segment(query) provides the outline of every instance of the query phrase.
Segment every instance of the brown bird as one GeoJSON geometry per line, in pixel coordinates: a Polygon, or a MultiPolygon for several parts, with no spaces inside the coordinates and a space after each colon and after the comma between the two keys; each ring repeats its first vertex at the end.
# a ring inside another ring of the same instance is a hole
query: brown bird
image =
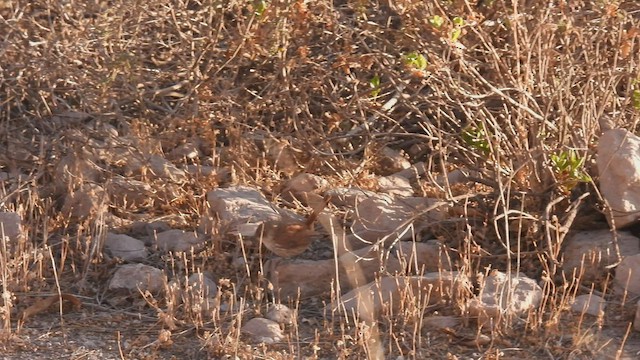
{"type": "Polygon", "coordinates": [[[265,221],[257,230],[256,235],[260,237],[263,244],[272,252],[281,257],[287,258],[296,256],[304,252],[310,245],[313,239],[313,236],[317,234],[313,227],[314,222],[322,211],[328,204],[330,197],[325,197],[320,207],[315,208],[305,221],[301,221],[289,218],[278,220],[265,221]]]}

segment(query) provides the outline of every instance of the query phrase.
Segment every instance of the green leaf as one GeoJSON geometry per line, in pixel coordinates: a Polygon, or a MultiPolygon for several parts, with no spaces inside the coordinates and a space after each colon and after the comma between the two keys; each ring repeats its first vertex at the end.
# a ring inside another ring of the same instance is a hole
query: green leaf
{"type": "Polygon", "coordinates": [[[428,63],[424,55],[415,52],[411,52],[411,53],[405,55],[404,58],[405,62],[407,65],[419,70],[423,70],[427,68],[428,63]]]}
{"type": "Polygon", "coordinates": [[[381,81],[379,76],[376,73],[369,81],[370,86],[373,88],[370,93],[372,97],[376,97],[379,95],[380,91],[380,85],[381,81]]]}
{"type": "Polygon", "coordinates": [[[451,35],[451,41],[453,42],[457,42],[462,32],[460,28],[455,28],[457,29],[453,29],[451,35]]]}
{"type": "Polygon", "coordinates": [[[482,126],[476,127],[471,126],[466,128],[462,133],[461,136],[464,142],[470,147],[474,150],[481,152],[484,156],[488,155],[491,151],[491,147],[488,141],[486,132],[482,126]]]}
{"type": "Polygon", "coordinates": [[[259,17],[263,15],[263,14],[266,10],[268,6],[268,3],[264,0],[258,0],[254,2],[254,9],[255,15],[259,17]]]}
{"type": "Polygon", "coordinates": [[[632,106],[637,110],[640,110],[640,89],[637,89],[633,90],[631,98],[632,102],[632,106]]]}
{"type": "Polygon", "coordinates": [[[454,17],[452,21],[455,26],[460,27],[464,26],[465,22],[465,20],[463,18],[459,17],[454,17]]]}
{"type": "Polygon", "coordinates": [[[433,15],[429,20],[429,22],[433,27],[438,29],[441,28],[444,22],[444,20],[441,16],[437,15],[433,15]]]}

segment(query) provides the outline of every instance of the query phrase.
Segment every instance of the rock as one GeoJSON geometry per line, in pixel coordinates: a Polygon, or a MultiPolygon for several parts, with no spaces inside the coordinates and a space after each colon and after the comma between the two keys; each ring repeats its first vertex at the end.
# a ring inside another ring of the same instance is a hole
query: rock
{"type": "Polygon", "coordinates": [[[614,289],[618,294],[627,293],[631,296],[640,296],[640,254],[634,254],[636,255],[625,256],[619,265],[616,267],[614,281],[614,289]]]}
{"type": "Polygon", "coordinates": [[[22,229],[21,218],[19,214],[15,212],[0,212],[0,236],[4,236],[11,242],[16,242],[22,233],[22,229]]]}
{"type": "Polygon", "coordinates": [[[309,193],[316,193],[324,191],[328,186],[328,181],[319,176],[307,173],[302,173],[287,181],[281,193],[284,198],[290,201],[297,200],[301,201],[304,205],[308,204],[306,197],[309,193]]]}
{"type": "Polygon", "coordinates": [[[396,176],[400,176],[410,180],[416,180],[426,173],[427,171],[426,165],[422,162],[418,162],[405,169],[397,172],[392,175],[396,176]]]}
{"type": "Polygon", "coordinates": [[[188,279],[189,288],[192,294],[196,295],[197,297],[208,298],[216,298],[218,288],[216,283],[208,277],[201,273],[195,273],[190,275],[188,279]]]}
{"type": "Polygon", "coordinates": [[[372,197],[379,197],[376,193],[371,191],[354,188],[337,188],[326,191],[326,195],[331,196],[331,203],[339,207],[353,207],[359,202],[367,198],[372,197]]]}
{"type": "Polygon", "coordinates": [[[624,129],[613,129],[605,132],[599,139],[596,161],[599,175],[601,193],[611,207],[615,228],[621,228],[634,222],[638,219],[640,207],[640,137],[624,129]]]}
{"type": "Polygon", "coordinates": [[[164,287],[167,280],[162,270],[143,264],[126,264],[118,267],[110,281],[108,286],[109,290],[128,290],[135,293],[139,290],[144,291],[148,291],[152,293],[158,293],[165,288],[164,287]]]}
{"type": "Polygon", "coordinates": [[[592,294],[584,294],[576,297],[571,305],[571,310],[576,313],[583,314],[588,314],[594,316],[599,316],[603,315],[606,307],[606,301],[602,297],[592,294]]]}
{"type": "Polygon", "coordinates": [[[192,249],[197,250],[202,249],[204,246],[205,239],[198,236],[193,232],[189,232],[177,229],[173,229],[156,234],[155,238],[158,248],[164,251],[184,252],[192,249]]]}
{"type": "Polygon", "coordinates": [[[216,176],[217,173],[215,168],[211,166],[195,165],[187,165],[186,168],[187,173],[194,177],[205,177],[216,176]]]}
{"type": "MultiPolygon", "coordinates": [[[[565,240],[565,245],[563,251],[563,257],[562,268],[566,275],[570,278],[577,276],[583,271],[582,280],[592,281],[606,275],[607,271],[606,267],[618,262],[612,234],[609,230],[604,229],[602,230],[584,231],[575,233],[565,240]]],[[[618,231],[617,236],[620,252],[623,257],[640,253],[640,240],[628,232],[618,231]]]]}
{"type": "MultiPolygon", "coordinates": [[[[393,200],[377,197],[373,197],[364,199],[358,203],[354,212],[355,219],[352,228],[353,234],[359,238],[365,243],[373,244],[384,238],[386,244],[399,238],[404,239],[411,238],[414,232],[410,231],[420,225],[418,220],[412,220],[418,213],[423,212],[430,206],[436,203],[436,200],[427,198],[417,197],[410,197],[393,200]]],[[[441,220],[443,217],[443,210],[439,208],[432,210],[421,216],[420,221],[427,222],[441,220]]]]}
{"type": "Polygon", "coordinates": [[[173,164],[163,157],[158,155],[152,155],[149,159],[147,165],[149,172],[145,174],[148,176],[151,175],[150,179],[163,179],[170,180],[176,183],[182,183],[187,181],[187,177],[185,172],[177,167],[173,164]]]}
{"type": "Polygon", "coordinates": [[[490,275],[486,277],[480,286],[480,294],[475,298],[470,300],[467,304],[469,312],[471,316],[477,316],[479,325],[484,326],[491,326],[503,323],[508,320],[513,316],[519,317],[526,315],[527,312],[538,307],[542,300],[542,289],[534,280],[522,275],[508,275],[499,271],[494,270],[490,275]]]}
{"type": "Polygon", "coordinates": [[[82,185],[79,189],[69,194],[65,197],[65,201],[61,210],[64,215],[75,219],[82,220],[94,217],[95,215],[103,213],[107,211],[109,200],[108,195],[102,187],[96,184],[87,183],[82,185]]]}
{"type": "Polygon", "coordinates": [[[168,153],[168,158],[174,161],[180,161],[184,159],[188,159],[191,160],[201,158],[202,154],[199,148],[201,142],[196,139],[186,142],[177,146],[168,153]]]}
{"type": "Polygon", "coordinates": [[[136,261],[145,259],[149,254],[142,241],[123,234],[107,233],[104,242],[105,249],[114,257],[120,258],[125,261],[136,261]]]}
{"type": "MultiPolygon", "coordinates": [[[[171,229],[170,225],[164,221],[155,221],[151,222],[141,221],[134,221],[131,226],[131,234],[134,236],[144,237],[148,238],[155,239],[156,234],[166,231],[171,229]]],[[[147,244],[146,240],[145,243],[147,245],[151,245],[152,243],[150,240],[147,244]]]]}
{"type": "Polygon", "coordinates": [[[237,226],[241,224],[250,223],[257,223],[269,220],[280,220],[280,215],[272,206],[263,195],[254,189],[242,186],[228,188],[218,188],[207,193],[207,199],[211,210],[220,221],[222,225],[228,228],[230,232],[237,231],[237,226]]]}
{"type": "Polygon", "coordinates": [[[377,179],[378,185],[378,191],[384,193],[395,196],[409,197],[414,195],[414,191],[408,179],[404,177],[395,175],[389,175],[391,176],[380,177],[377,179]]]}
{"type": "Polygon", "coordinates": [[[462,294],[470,291],[470,283],[464,274],[456,272],[437,272],[426,274],[422,276],[410,276],[386,277],[355,289],[340,297],[337,307],[326,310],[330,312],[340,311],[350,315],[355,312],[361,315],[379,315],[383,309],[390,307],[394,313],[398,311],[405,297],[409,294],[420,300],[420,304],[425,306],[439,304],[454,299],[458,299],[462,294]]]}
{"type": "Polygon", "coordinates": [[[633,324],[634,330],[636,331],[640,331],[640,300],[638,300],[638,301],[636,304],[636,309],[635,318],[633,324]]]}
{"type": "Polygon", "coordinates": [[[407,169],[411,167],[410,162],[406,158],[403,152],[395,150],[389,147],[383,147],[377,155],[377,163],[379,171],[382,175],[387,175],[407,169]]]}
{"type": "Polygon", "coordinates": [[[279,324],[274,321],[262,318],[253,318],[246,323],[240,330],[244,333],[250,335],[253,340],[258,343],[272,344],[275,343],[280,342],[285,339],[279,324]]]}
{"type": "Polygon", "coordinates": [[[298,260],[270,259],[265,264],[265,270],[267,277],[273,285],[275,295],[282,299],[293,298],[297,298],[298,292],[302,298],[322,294],[331,291],[331,284],[334,277],[334,261],[330,259],[317,261],[313,260],[298,260]]]}
{"type": "Polygon", "coordinates": [[[448,253],[447,247],[437,240],[430,240],[426,242],[399,241],[394,249],[396,253],[394,258],[398,259],[402,259],[401,263],[409,265],[405,271],[410,274],[419,274],[423,272],[435,272],[441,270],[452,270],[452,265],[450,262],[451,257],[448,253]]]}
{"type": "Polygon", "coordinates": [[[75,189],[81,184],[85,183],[87,184],[99,182],[102,171],[96,164],[97,162],[93,155],[88,151],[82,149],[68,154],[61,158],[54,170],[53,183],[56,190],[61,193],[67,192],[70,189],[75,189]]]}
{"type": "Polygon", "coordinates": [[[299,171],[300,167],[294,151],[289,141],[282,138],[277,139],[273,137],[269,137],[264,139],[263,143],[266,150],[267,157],[276,169],[288,176],[290,176],[299,171]]]}
{"type": "Polygon", "coordinates": [[[267,319],[274,321],[280,324],[289,325],[293,323],[295,318],[295,313],[290,308],[283,304],[271,304],[268,308],[266,316],[267,319]]]}
{"type": "Polygon", "coordinates": [[[107,184],[107,190],[113,204],[118,207],[122,207],[128,209],[137,209],[151,206],[156,199],[155,193],[152,187],[148,184],[141,181],[119,177],[114,177],[107,184]]]}
{"type": "MultiPolygon", "coordinates": [[[[342,292],[370,283],[381,274],[410,273],[417,274],[431,271],[435,272],[451,268],[447,261],[446,248],[437,241],[433,240],[423,243],[399,242],[391,256],[387,256],[387,251],[379,246],[370,246],[353,251],[347,251],[341,254],[339,258],[340,283],[342,292]]],[[[283,299],[294,298],[298,296],[305,297],[318,295],[331,291],[332,285],[335,278],[335,263],[334,259],[320,260],[291,260],[277,259],[268,261],[265,265],[268,279],[272,282],[276,293],[283,299]]]]}
{"type": "Polygon", "coordinates": [[[451,316],[441,316],[438,315],[434,316],[428,316],[423,319],[422,322],[423,327],[432,330],[437,330],[457,327],[461,322],[459,317],[451,316]]]}
{"type": "Polygon", "coordinates": [[[468,182],[471,176],[475,177],[480,178],[479,172],[474,171],[470,171],[466,169],[456,169],[446,174],[446,176],[440,176],[436,179],[436,183],[440,186],[445,187],[468,182]]]}

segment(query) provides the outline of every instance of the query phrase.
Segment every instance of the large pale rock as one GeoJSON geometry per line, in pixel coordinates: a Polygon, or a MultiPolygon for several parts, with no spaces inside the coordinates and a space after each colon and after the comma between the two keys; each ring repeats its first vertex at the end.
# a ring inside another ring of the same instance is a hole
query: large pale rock
{"type": "MultiPolygon", "coordinates": [[[[604,229],[602,230],[597,230],[577,232],[566,239],[563,254],[562,269],[569,278],[576,276],[583,272],[582,279],[592,281],[607,274],[607,267],[618,262],[613,235],[611,231],[604,229]]],[[[617,241],[621,256],[623,257],[640,253],[640,239],[625,231],[617,231],[617,241]]]]}
{"type": "Polygon", "coordinates": [[[162,270],[143,264],[126,264],[118,267],[110,281],[108,287],[111,290],[128,290],[133,292],[142,291],[149,291],[153,293],[157,293],[164,289],[164,286],[167,280],[162,270]]]}
{"type": "Polygon", "coordinates": [[[221,188],[213,190],[207,193],[207,200],[210,206],[211,211],[216,215],[213,217],[219,219],[222,225],[226,227],[230,231],[237,231],[238,225],[248,223],[258,223],[270,220],[279,220],[281,216],[261,193],[252,188],[241,186],[229,188],[221,188]]]}
{"type": "Polygon", "coordinates": [[[16,241],[22,232],[21,218],[19,214],[14,212],[0,212],[0,236],[4,235],[6,237],[11,241],[16,241]]]}
{"type": "Polygon", "coordinates": [[[611,208],[616,229],[634,222],[638,219],[640,211],[640,137],[624,129],[613,129],[605,132],[599,139],[597,156],[596,160],[600,181],[600,191],[611,208]]]}
{"type": "Polygon", "coordinates": [[[401,309],[401,305],[407,303],[407,296],[411,297],[422,306],[435,305],[452,299],[456,299],[470,291],[470,283],[466,276],[457,272],[438,272],[426,274],[422,276],[408,276],[386,277],[355,289],[340,297],[337,305],[326,310],[331,311],[343,311],[349,315],[354,312],[362,316],[379,315],[384,308],[391,308],[395,314],[401,309]]]}
{"type": "Polygon", "coordinates": [[[271,344],[283,341],[285,337],[278,323],[269,319],[261,318],[253,318],[246,323],[240,330],[244,333],[250,335],[254,342],[259,343],[271,344]]]}
{"type": "Polygon", "coordinates": [[[113,256],[128,261],[132,261],[143,260],[148,256],[148,252],[142,241],[123,234],[107,233],[104,242],[105,249],[113,256]]]}
{"type": "Polygon", "coordinates": [[[386,243],[390,243],[398,239],[405,239],[410,238],[416,229],[416,225],[419,226],[418,222],[423,222],[428,223],[432,221],[442,220],[444,212],[442,208],[437,208],[424,213],[427,208],[436,203],[436,200],[427,198],[417,197],[400,198],[394,200],[378,197],[373,197],[364,199],[358,203],[353,215],[355,219],[351,229],[354,235],[360,239],[363,243],[369,244],[373,244],[384,238],[386,243]],[[421,213],[419,220],[415,218],[421,213]]]}
{"type": "Polygon", "coordinates": [[[640,254],[636,254],[624,257],[620,264],[616,267],[614,281],[614,289],[618,294],[627,293],[633,296],[640,296],[640,254]]]}
{"type": "Polygon", "coordinates": [[[490,275],[486,277],[480,287],[480,294],[475,298],[470,300],[467,304],[470,315],[478,317],[478,323],[482,325],[497,325],[509,320],[513,317],[520,317],[526,315],[527,312],[538,307],[542,300],[542,290],[535,280],[529,278],[523,275],[510,275],[497,271],[493,271],[490,275]]]}

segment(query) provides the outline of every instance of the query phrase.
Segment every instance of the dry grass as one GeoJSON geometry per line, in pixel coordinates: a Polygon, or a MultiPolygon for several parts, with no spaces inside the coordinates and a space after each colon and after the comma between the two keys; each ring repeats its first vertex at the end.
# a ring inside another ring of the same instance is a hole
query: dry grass
{"type": "MultiPolygon", "coordinates": [[[[554,168],[551,156],[576,151],[589,173],[602,118],[609,118],[618,126],[635,132],[639,117],[631,98],[640,76],[638,42],[640,7],[635,1],[473,1],[279,1],[10,1],[0,1],[0,170],[11,176],[1,185],[1,207],[22,214],[28,241],[2,245],[3,329],[7,335],[16,333],[17,313],[29,303],[30,294],[74,293],[90,305],[101,295],[112,265],[99,257],[100,237],[108,225],[99,215],[77,220],[61,213],[65,195],[89,183],[108,183],[120,177],[146,182],[154,195],[145,204],[111,204],[110,212],[126,219],[168,216],[175,226],[193,230],[206,210],[204,196],[212,188],[229,183],[250,184],[274,196],[288,177],[304,171],[321,175],[337,185],[372,187],[371,179],[381,173],[379,150],[385,146],[404,151],[412,162],[424,161],[429,173],[414,185],[424,193],[444,199],[468,195],[456,205],[481,216],[460,218],[434,230],[447,244],[460,251],[459,266],[470,273],[484,272],[485,266],[522,272],[545,283],[545,310],[515,328],[503,329],[487,344],[470,325],[453,335],[420,327],[426,310],[408,302],[402,313],[386,316],[377,325],[388,358],[455,358],[476,352],[488,358],[522,358],[522,352],[548,358],[587,358],[600,350],[586,338],[600,334],[568,323],[564,305],[579,289],[577,280],[558,278],[559,252],[568,227],[601,205],[594,182],[575,185],[575,178],[554,168]],[[165,154],[196,138],[204,153],[197,159],[174,158],[175,165],[202,163],[226,171],[229,177],[199,177],[171,186],[144,173],[129,173],[126,162],[152,154],[165,154]],[[458,167],[473,171],[475,183],[465,186],[433,186],[432,178],[458,167]],[[101,159],[93,165],[60,172],[64,160],[84,156],[101,159]],[[408,64],[408,54],[425,56],[426,66],[408,64]],[[445,20],[439,28],[430,23],[436,14],[445,20]],[[273,154],[281,152],[287,161],[273,161],[273,154]],[[490,257],[472,252],[480,245],[490,257]],[[462,27],[453,23],[454,16],[465,20],[462,27]],[[460,29],[458,42],[451,38],[460,29]]],[[[135,309],[152,315],[140,331],[110,323],[110,336],[118,330],[132,339],[122,355],[127,358],[163,357],[167,354],[213,357],[232,354],[242,358],[364,358],[369,353],[367,324],[323,318],[318,300],[304,299],[296,306],[304,322],[289,329],[290,343],[252,348],[238,333],[242,319],[262,311],[270,293],[264,281],[246,268],[228,265],[238,249],[214,235],[211,248],[200,254],[152,260],[184,286],[187,275],[202,268],[221,276],[220,302],[229,305],[202,316],[196,294],[180,303],[151,299],[135,309]],[[170,344],[160,330],[169,328],[174,338],[170,344]]],[[[594,290],[606,291],[606,281],[594,290]]],[[[459,315],[454,309],[438,311],[459,315]]]]}

